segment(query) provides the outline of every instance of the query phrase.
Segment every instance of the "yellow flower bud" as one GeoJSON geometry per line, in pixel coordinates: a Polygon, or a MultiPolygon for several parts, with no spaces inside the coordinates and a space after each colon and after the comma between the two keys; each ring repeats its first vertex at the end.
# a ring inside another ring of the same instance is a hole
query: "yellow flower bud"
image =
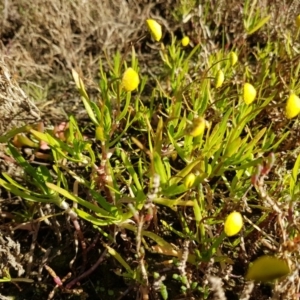
{"type": "Polygon", "coordinates": [[[237,63],[238,59],[238,57],[236,53],[234,52],[230,52],[229,56],[229,60],[232,67],[233,66],[237,63]]]}
{"type": "Polygon", "coordinates": [[[242,216],[239,212],[233,211],[235,212],[230,213],[227,217],[224,224],[224,231],[226,235],[230,237],[235,235],[239,233],[243,226],[243,220],[242,216]]]}
{"type": "Polygon", "coordinates": [[[162,29],[161,25],[154,20],[152,19],[147,19],[146,22],[150,32],[152,36],[155,41],[160,41],[160,40],[162,36],[162,29]]]}
{"type": "Polygon", "coordinates": [[[192,187],[195,181],[196,177],[197,176],[193,173],[191,173],[189,174],[185,177],[183,182],[184,186],[188,189],[192,187]]]}
{"type": "Polygon", "coordinates": [[[245,83],[244,86],[243,90],[243,94],[244,102],[248,105],[252,103],[255,99],[257,94],[256,89],[249,83],[245,83]]]}
{"type": "Polygon", "coordinates": [[[184,36],[181,41],[183,47],[184,46],[185,47],[189,45],[190,40],[188,36],[184,36]]]}
{"type": "Polygon", "coordinates": [[[289,97],[287,101],[286,108],[286,117],[289,119],[291,119],[297,116],[300,112],[300,100],[298,96],[293,93],[289,96],[289,97]]]}
{"type": "Polygon", "coordinates": [[[178,153],[175,151],[173,151],[173,153],[171,154],[171,158],[174,162],[177,158],[178,156],[178,153]]]}
{"type": "Polygon", "coordinates": [[[188,129],[187,131],[188,135],[193,136],[191,137],[196,137],[202,134],[203,134],[204,131],[206,126],[206,122],[204,118],[202,117],[198,117],[194,119],[192,124],[188,129]]]}
{"type": "Polygon", "coordinates": [[[299,29],[300,27],[300,15],[297,16],[295,22],[296,20],[296,25],[299,29]]]}
{"type": "Polygon", "coordinates": [[[137,72],[132,68],[130,67],[131,68],[127,68],[123,75],[122,80],[122,88],[123,88],[128,92],[135,90],[138,86],[140,81],[139,82],[139,77],[137,72]]]}
{"type": "Polygon", "coordinates": [[[215,86],[216,88],[220,88],[222,85],[224,81],[224,74],[222,70],[218,70],[216,77],[216,82],[215,86]]]}

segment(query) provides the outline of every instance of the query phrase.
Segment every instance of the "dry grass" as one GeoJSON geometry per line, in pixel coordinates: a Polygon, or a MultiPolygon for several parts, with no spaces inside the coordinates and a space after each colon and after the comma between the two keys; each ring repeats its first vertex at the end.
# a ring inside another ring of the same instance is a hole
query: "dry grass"
{"type": "Polygon", "coordinates": [[[35,79],[39,76],[55,77],[58,71],[68,72],[72,67],[83,70],[85,74],[92,73],[98,68],[98,60],[104,50],[110,53],[117,49],[121,50],[130,40],[134,40],[142,34],[145,19],[150,16],[151,12],[155,12],[155,3],[144,3],[137,1],[114,0],[110,1],[83,0],[69,1],[56,1],[42,0],[38,3],[19,0],[7,1],[3,4],[0,28],[1,44],[1,52],[9,56],[10,64],[19,73],[35,79]]]}
{"type": "MultiPolygon", "coordinates": [[[[103,1],[89,0],[64,1],[58,0],[51,1],[47,0],[34,1],[15,0],[7,0],[0,3],[0,56],[4,58],[3,64],[13,78],[17,80],[29,95],[35,98],[27,89],[34,89],[37,83],[41,86],[37,88],[45,92],[41,100],[45,102],[39,104],[42,111],[42,116],[48,120],[61,120],[66,118],[68,112],[75,107],[77,116],[81,115],[77,94],[70,75],[71,68],[75,68],[85,79],[92,86],[97,89],[94,80],[98,73],[99,59],[105,56],[111,57],[116,50],[124,50],[133,41],[140,38],[145,32],[145,19],[151,17],[156,17],[168,27],[167,21],[162,17],[168,11],[168,7],[172,1],[167,1],[107,0],[103,1]]],[[[149,55],[145,54],[145,59],[149,59],[149,55]]],[[[7,130],[12,127],[7,125],[7,130]]],[[[11,112],[6,115],[11,116],[11,112]]]]}
{"type": "Polygon", "coordinates": [[[0,61],[0,123],[0,134],[2,134],[16,126],[21,126],[29,122],[37,122],[40,118],[39,111],[33,102],[29,99],[25,93],[19,86],[10,73],[7,67],[3,61],[0,61]]]}
{"type": "Polygon", "coordinates": [[[2,14],[0,21],[0,53],[6,56],[9,67],[23,80],[42,78],[47,79],[57,79],[57,75],[69,73],[71,68],[75,68],[89,78],[93,79],[97,73],[99,59],[106,51],[109,55],[118,49],[123,50],[130,41],[140,38],[145,30],[144,22],[147,17],[155,15],[169,32],[175,32],[179,36],[183,34],[183,30],[190,35],[194,43],[201,42],[208,52],[218,47],[224,42],[227,47],[244,46],[249,50],[247,46],[253,46],[257,43],[263,43],[267,36],[273,38],[281,38],[285,35],[282,28],[291,28],[300,5],[298,1],[276,1],[268,0],[260,1],[261,12],[271,11],[271,18],[264,30],[247,38],[245,34],[243,23],[243,5],[241,1],[232,0],[228,1],[210,1],[209,6],[206,1],[201,1],[186,16],[181,12],[176,4],[184,1],[162,1],[112,0],[98,1],[94,0],[56,1],[42,0],[31,3],[24,0],[5,0],[0,7],[2,14]],[[173,22],[176,16],[178,22],[173,22]]]}

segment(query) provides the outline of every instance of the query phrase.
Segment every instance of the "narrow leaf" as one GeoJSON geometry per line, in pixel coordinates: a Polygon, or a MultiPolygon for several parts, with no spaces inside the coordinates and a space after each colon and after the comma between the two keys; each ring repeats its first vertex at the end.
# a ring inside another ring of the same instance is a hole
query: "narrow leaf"
{"type": "Polygon", "coordinates": [[[267,16],[260,20],[252,29],[248,31],[249,36],[250,35],[256,32],[257,31],[268,22],[271,16],[269,16],[271,15],[267,16]]]}
{"type": "Polygon", "coordinates": [[[297,180],[298,173],[300,165],[300,154],[299,154],[296,161],[292,171],[292,176],[290,178],[290,194],[293,198],[294,195],[295,189],[295,184],[297,180]]]}

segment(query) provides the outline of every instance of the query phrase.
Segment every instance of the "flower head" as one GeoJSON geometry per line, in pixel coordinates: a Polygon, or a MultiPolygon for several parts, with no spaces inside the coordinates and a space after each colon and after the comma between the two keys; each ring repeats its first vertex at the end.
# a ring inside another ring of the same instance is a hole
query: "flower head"
{"type": "Polygon", "coordinates": [[[122,88],[128,92],[135,90],[138,86],[140,81],[139,82],[139,78],[138,73],[132,68],[130,67],[125,70],[125,71],[122,78],[122,88]]]}
{"type": "Polygon", "coordinates": [[[243,94],[244,102],[248,105],[252,103],[255,100],[256,96],[257,93],[255,88],[249,83],[245,83],[244,86],[243,90],[243,94]]]}
{"type": "Polygon", "coordinates": [[[184,36],[181,41],[182,46],[186,47],[187,46],[189,45],[190,40],[188,36],[184,36]]]}
{"type": "Polygon", "coordinates": [[[154,20],[152,19],[147,19],[146,22],[150,32],[152,36],[155,41],[160,41],[160,40],[162,36],[162,28],[160,24],[154,20]]]}
{"type": "Polygon", "coordinates": [[[202,134],[203,134],[204,131],[206,126],[206,122],[204,118],[202,117],[196,117],[193,121],[192,125],[188,128],[187,133],[189,135],[193,137],[196,137],[202,134]]]}
{"type": "Polygon", "coordinates": [[[229,60],[232,67],[233,66],[237,63],[238,59],[238,57],[236,53],[234,52],[230,52],[229,56],[229,60]]]}
{"type": "Polygon", "coordinates": [[[216,88],[220,88],[222,85],[224,81],[224,74],[222,70],[218,70],[216,77],[216,82],[215,86],[216,88]]]}
{"type": "Polygon", "coordinates": [[[186,188],[188,189],[192,187],[196,179],[196,175],[193,173],[189,173],[184,179],[183,183],[186,188]]]}
{"type": "Polygon", "coordinates": [[[289,119],[291,119],[297,116],[300,112],[300,100],[298,96],[293,93],[289,96],[289,97],[286,104],[286,117],[289,119]]]}
{"type": "Polygon", "coordinates": [[[230,237],[235,235],[239,233],[243,226],[243,220],[242,216],[239,212],[233,211],[235,212],[230,213],[227,217],[224,224],[224,231],[226,235],[230,237]]]}

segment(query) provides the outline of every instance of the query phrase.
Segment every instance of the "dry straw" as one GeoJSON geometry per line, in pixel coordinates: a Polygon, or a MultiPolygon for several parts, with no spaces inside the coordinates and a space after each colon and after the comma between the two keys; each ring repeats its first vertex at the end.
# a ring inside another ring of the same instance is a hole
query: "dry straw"
{"type": "Polygon", "coordinates": [[[22,126],[22,125],[38,121],[40,118],[39,110],[35,105],[28,97],[11,75],[8,68],[3,60],[0,60],[0,134],[3,134],[14,127],[22,126]]]}

